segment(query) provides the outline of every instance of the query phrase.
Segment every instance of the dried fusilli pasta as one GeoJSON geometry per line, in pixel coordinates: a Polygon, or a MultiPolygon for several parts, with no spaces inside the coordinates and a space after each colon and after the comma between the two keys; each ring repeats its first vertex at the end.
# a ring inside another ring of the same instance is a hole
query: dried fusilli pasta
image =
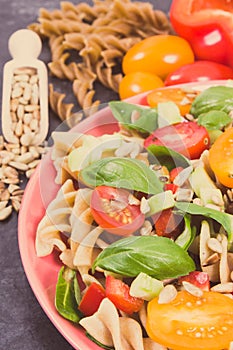
{"type": "MultiPolygon", "coordinates": [[[[166,14],[153,8],[152,4],[143,2],[127,0],[93,0],[92,6],[83,2],[76,5],[70,2],[61,2],[60,9],[49,11],[42,8],[39,12],[38,23],[34,23],[28,26],[43,37],[48,38],[51,51],[52,60],[49,64],[49,68],[52,74],[60,79],[67,79],[73,82],[73,91],[79,106],[87,110],[87,116],[96,111],[100,102],[94,100],[95,94],[95,87],[94,83],[98,81],[111,90],[118,92],[119,84],[123,76],[121,70],[121,64],[124,55],[131,46],[140,40],[152,35],[172,33],[172,29],[166,14]]],[[[71,116],[71,104],[63,104],[64,95],[56,93],[50,88],[50,103],[53,109],[63,121],[71,116]]]]}

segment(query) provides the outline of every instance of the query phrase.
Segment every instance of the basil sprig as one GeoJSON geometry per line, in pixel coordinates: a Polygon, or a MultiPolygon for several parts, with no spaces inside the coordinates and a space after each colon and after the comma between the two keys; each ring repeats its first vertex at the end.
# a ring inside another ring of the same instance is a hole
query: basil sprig
{"type": "Polygon", "coordinates": [[[159,179],[154,171],[149,168],[146,164],[141,161],[136,159],[115,157],[107,157],[109,158],[104,158],[97,161],[80,171],[79,175],[81,182],[90,187],[94,187],[104,185],[112,187],[129,189],[130,190],[139,191],[144,193],[155,194],[159,193],[163,191],[163,186],[159,179]]]}
{"type": "Polygon", "coordinates": [[[119,240],[112,244],[100,253],[93,265],[93,272],[97,266],[107,271],[113,272],[124,276],[135,277],[141,272],[161,280],[168,278],[175,278],[187,274],[195,269],[195,264],[187,252],[169,238],[157,236],[131,236],[120,240],[119,240]]]}

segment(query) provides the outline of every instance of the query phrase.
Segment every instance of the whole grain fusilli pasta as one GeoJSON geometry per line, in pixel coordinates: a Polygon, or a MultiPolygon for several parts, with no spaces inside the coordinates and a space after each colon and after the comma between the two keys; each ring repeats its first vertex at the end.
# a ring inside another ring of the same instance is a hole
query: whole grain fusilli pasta
{"type": "MultiPolygon", "coordinates": [[[[76,5],[70,2],[61,2],[60,9],[49,11],[43,8],[39,11],[38,23],[34,23],[28,26],[42,37],[48,39],[51,52],[51,61],[48,66],[52,74],[59,79],[67,79],[73,83],[73,92],[79,106],[86,110],[85,115],[88,116],[97,110],[100,102],[94,100],[95,94],[95,82],[99,82],[109,89],[118,92],[119,84],[122,78],[121,65],[123,57],[129,48],[137,42],[151,35],[172,33],[171,26],[165,13],[153,8],[152,4],[143,2],[127,0],[93,0],[92,6],[83,2],[76,5]]],[[[63,120],[69,118],[71,114],[72,104],[63,104],[64,95],[57,93],[50,87],[50,103],[54,112],[63,120]]]]}

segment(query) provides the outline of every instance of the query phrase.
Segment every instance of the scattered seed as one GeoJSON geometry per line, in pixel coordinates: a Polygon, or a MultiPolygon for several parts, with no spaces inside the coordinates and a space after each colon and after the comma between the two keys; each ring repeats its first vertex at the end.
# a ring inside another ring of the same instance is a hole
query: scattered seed
{"type": "Polygon", "coordinates": [[[11,215],[12,211],[12,206],[10,205],[4,208],[0,211],[0,221],[2,221],[6,219],[11,215]]]}
{"type": "Polygon", "coordinates": [[[7,206],[8,202],[8,200],[4,200],[6,201],[0,201],[0,213],[1,211],[1,210],[5,208],[7,206]]]}
{"type": "Polygon", "coordinates": [[[23,171],[27,171],[28,169],[28,168],[27,164],[26,164],[19,162],[15,161],[11,161],[9,164],[9,165],[18,170],[23,171]]]}

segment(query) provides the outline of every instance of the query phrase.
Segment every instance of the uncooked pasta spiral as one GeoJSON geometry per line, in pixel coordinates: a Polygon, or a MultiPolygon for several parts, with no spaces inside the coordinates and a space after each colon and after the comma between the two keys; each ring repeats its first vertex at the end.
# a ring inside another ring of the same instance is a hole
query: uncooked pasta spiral
{"type": "MultiPolygon", "coordinates": [[[[100,101],[95,101],[95,88],[94,83],[98,81],[107,88],[112,90],[118,92],[120,82],[123,76],[121,70],[121,64],[124,55],[130,47],[140,40],[152,35],[161,34],[167,34],[172,32],[171,26],[165,13],[153,8],[152,4],[144,2],[134,2],[130,0],[94,0],[92,6],[83,2],[76,5],[68,1],[62,2],[60,8],[53,11],[49,11],[43,8],[39,12],[38,23],[33,23],[28,27],[35,31],[44,38],[48,38],[51,52],[51,61],[49,64],[49,68],[52,74],[59,79],[66,79],[72,82],[73,86],[73,92],[79,106],[88,111],[85,115],[88,116],[95,112],[98,108],[100,101]]],[[[54,91],[50,91],[50,103],[53,109],[59,116],[63,120],[70,117],[70,105],[64,107],[61,101],[64,98],[62,93],[59,97],[54,91]]]]}

